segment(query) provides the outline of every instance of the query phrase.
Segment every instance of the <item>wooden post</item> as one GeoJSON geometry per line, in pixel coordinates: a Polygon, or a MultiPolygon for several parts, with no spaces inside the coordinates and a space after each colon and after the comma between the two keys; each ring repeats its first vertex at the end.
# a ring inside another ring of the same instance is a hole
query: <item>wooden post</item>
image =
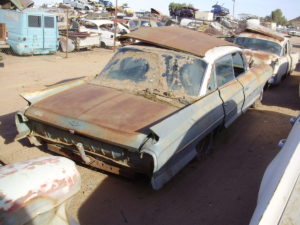
{"type": "Polygon", "coordinates": [[[67,17],[66,26],[67,24],[66,29],[67,27],[66,32],[66,56],[64,57],[68,58],[68,39],[69,35],[68,31],[68,27],[69,13],[68,11],[70,10],[67,8],[67,17]]]}
{"type": "Polygon", "coordinates": [[[118,0],[116,0],[115,7],[115,14],[114,29],[114,43],[113,52],[117,51],[116,50],[116,43],[117,29],[117,24],[118,26],[117,21],[118,6],[118,0]]]}

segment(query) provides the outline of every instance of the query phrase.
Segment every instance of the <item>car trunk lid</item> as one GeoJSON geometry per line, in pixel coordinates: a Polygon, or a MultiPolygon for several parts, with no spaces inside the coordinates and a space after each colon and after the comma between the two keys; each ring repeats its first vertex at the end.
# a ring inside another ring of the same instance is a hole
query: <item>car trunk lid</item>
{"type": "Polygon", "coordinates": [[[155,124],[174,112],[179,109],[175,107],[151,101],[142,97],[101,86],[92,84],[84,84],[49,97],[34,104],[26,111],[26,116],[36,120],[62,128],[78,134],[84,135],[121,146],[138,149],[150,132],[149,127],[155,124]]]}

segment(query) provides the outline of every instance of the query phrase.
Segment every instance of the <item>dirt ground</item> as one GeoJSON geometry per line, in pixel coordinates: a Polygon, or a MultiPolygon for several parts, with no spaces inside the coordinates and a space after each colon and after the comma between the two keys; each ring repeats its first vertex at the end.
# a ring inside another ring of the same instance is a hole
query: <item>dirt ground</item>
{"type": "MultiPolygon", "coordinates": [[[[298,86],[300,82],[300,63],[295,72],[280,85],[269,89],[265,92],[262,106],[257,109],[250,109],[243,115],[229,128],[221,133],[216,141],[213,154],[206,159],[200,161],[194,160],[173,179],[161,191],[153,191],[146,180],[130,180],[112,175],[102,173],[78,166],[82,179],[82,188],[75,198],[70,209],[70,214],[79,220],[82,225],[105,224],[124,224],[167,225],[172,224],[235,225],[248,224],[255,207],[259,187],[264,170],[280,149],[277,144],[280,139],[286,138],[291,128],[289,121],[290,117],[298,115],[300,107],[298,86]]],[[[4,55],[5,68],[0,68],[0,160],[5,163],[15,162],[45,155],[47,153],[35,147],[30,146],[27,141],[15,142],[16,129],[14,122],[14,115],[16,111],[26,106],[26,102],[18,94],[25,91],[40,89],[57,82],[83,76],[91,76],[97,74],[113,54],[111,50],[97,49],[96,50],[69,54],[67,60],[61,52],[50,56],[19,57],[8,55],[4,55]]],[[[293,38],[294,50],[300,52],[300,38],[293,38]]]]}

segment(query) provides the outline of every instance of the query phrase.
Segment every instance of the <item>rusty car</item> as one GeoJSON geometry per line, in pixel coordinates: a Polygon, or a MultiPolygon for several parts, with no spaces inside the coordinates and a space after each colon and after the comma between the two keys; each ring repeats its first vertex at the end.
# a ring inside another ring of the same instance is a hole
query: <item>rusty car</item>
{"type": "Polygon", "coordinates": [[[273,74],[271,78],[268,83],[271,85],[278,84],[287,76],[294,71],[298,62],[299,58],[299,53],[293,53],[291,44],[288,38],[277,32],[276,32],[269,28],[260,25],[248,23],[245,31],[239,34],[235,39],[234,43],[241,46],[245,49],[244,53],[248,59],[250,65],[255,65],[263,63],[267,64],[272,65],[273,69],[273,74]]]}
{"type": "Polygon", "coordinates": [[[123,37],[136,40],[135,44],[120,48],[98,76],[80,79],[52,86],[40,91],[28,92],[20,95],[30,104],[27,108],[16,113],[16,124],[18,132],[16,139],[29,138],[32,144],[40,145],[46,142],[49,150],[102,170],[121,175],[130,176],[139,173],[149,176],[153,189],[159,189],[195,157],[207,151],[207,140],[211,140],[216,130],[228,126],[251,106],[256,106],[262,98],[263,88],[272,75],[272,67],[264,64],[249,68],[242,50],[234,44],[202,33],[178,27],[160,27],[156,28],[142,28],[123,37]]]}

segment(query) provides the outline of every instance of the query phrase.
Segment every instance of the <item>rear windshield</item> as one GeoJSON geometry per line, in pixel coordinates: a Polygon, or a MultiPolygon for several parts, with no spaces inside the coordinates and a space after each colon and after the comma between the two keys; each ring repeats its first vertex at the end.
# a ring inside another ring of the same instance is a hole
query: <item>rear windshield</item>
{"type": "Polygon", "coordinates": [[[237,39],[236,37],[235,43],[248,49],[254,50],[258,50],[266,52],[275,54],[279,56],[281,52],[281,47],[278,43],[266,40],[254,38],[242,37],[238,37],[237,39]]]}
{"type": "Polygon", "coordinates": [[[145,89],[154,90],[161,93],[168,92],[172,92],[183,93],[190,96],[198,96],[199,94],[205,72],[206,71],[207,63],[197,57],[191,55],[179,53],[174,51],[148,48],[141,49],[127,47],[119,50],[110,62],[103,70],[98,77],[107,81],[112,80],[116,82],[110,85],[116,85],[122,89],[126,89],[129,87],[136,89],[145,89]]]}

